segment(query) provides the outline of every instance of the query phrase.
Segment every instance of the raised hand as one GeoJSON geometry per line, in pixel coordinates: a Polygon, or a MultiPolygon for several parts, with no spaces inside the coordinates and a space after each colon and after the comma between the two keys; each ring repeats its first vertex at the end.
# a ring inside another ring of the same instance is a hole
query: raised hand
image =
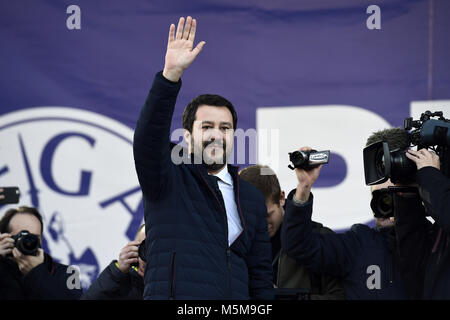
{"type": "Polygon", "coordinates": [[[180,78],[183,72],[195,59],[202,49],[205,44],[205,41],[201,41],[194,49],[194,42],[197,22],[188,15],[186,22],[183,16],[179,20],[175,34],[175,24],[170,25],[169,35],[167,49],[165,59],[165,64],[163,72],[163,76],[170,81],[177,82],[180,78]]]}
{"type": "MultiPolygon", "coordinates": [[[[306,201],[308,200],[312,186],[317,179],[319,175],[322,165],[318,166],[318,167],[308,170],[297,168],[295,170],[298,182],[298,185],[294,196],[297,200],[306,201]]],[[[304,147],[299,150],[304,151],[311,151],[311,147],[304,147]]]]}

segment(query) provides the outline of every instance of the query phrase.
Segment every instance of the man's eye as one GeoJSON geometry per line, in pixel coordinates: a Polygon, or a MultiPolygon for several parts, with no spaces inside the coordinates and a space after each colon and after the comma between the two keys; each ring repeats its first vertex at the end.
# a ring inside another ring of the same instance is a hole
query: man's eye
{"type": "Polygon", "coordinates": [[[205,129],[209,129],[213,127],[209,126],[204,126],[201,128],[205,129]]]}
{"type": "Polygon", "coordinates": [[[231,129],[228,127],[222,127],[222,131],[223,129],[225,131],[231,129]]]}

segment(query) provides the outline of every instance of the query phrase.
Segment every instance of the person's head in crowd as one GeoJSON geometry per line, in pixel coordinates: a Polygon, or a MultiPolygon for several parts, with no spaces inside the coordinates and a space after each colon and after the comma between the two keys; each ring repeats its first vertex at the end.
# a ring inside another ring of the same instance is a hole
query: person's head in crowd
{"type": "Polygon", "coordinates": [[[19,233],[20,231],[25,230],[39,237],[42,243],[43,225],[43,220],[41,215],[37,209],[32,207],[22,206],[16,209],[8,209],[0,221],[0,233],[7,233],[13,236],[19,233]]]}
{"type": "MultiPolygon", "coordinates": [[[[145,224],[142,224],[139,228],[137,232],[135,240],[139,242],[140,244],[146,238],[145,229],[145,224]]],[[[144,261],[139,257],[138,258],[139,265],[138,270],[138,274],[143,277],[146,265],[146,262],[144,261]]]]}
{"type": "Polygon", "coordinates": [[[234,133],[237,123],[237,115],[233,105],[226,99],[218,95],[204,94],[193,99],[186,107],[183,114],[183,119],[184,137],[189,148],[189,152],[202,159],[209,172],[216,172],[223,168],[232,150],[234,141],[234,133]]]}
{"type": "Polygon", "coordinates": [[[269,166],[253,165],[241,170],[239,174],[240,178],[254,185],[264,196],[266,201],[267,213],[268,231],[271,238],[276,234],[282,223],[284,214],[285,192],[281,190],[278,179],[274,171],[269,166]]]}
{"type": "MultiPolygon", "coordinates": [[[[403,150],[409,148],[409,141],[408,134],[405,129],[399,128],[390,128],[374,132],[367,140],[366,145],[367,146],[373,143],[381,141],[387,141],[390,151],[394,150],[399,149],[403,150]]],[[[376,225],[379,227],[388,227],[393,226],[395,221],[393,217],[389,218],[379,218],[375,217],[376,225]]],[[[377,190],[385,189],[394,185],[389,178],[386,182],[376,185],[372,185],[370,189],[372,193],[377,190]]]]}

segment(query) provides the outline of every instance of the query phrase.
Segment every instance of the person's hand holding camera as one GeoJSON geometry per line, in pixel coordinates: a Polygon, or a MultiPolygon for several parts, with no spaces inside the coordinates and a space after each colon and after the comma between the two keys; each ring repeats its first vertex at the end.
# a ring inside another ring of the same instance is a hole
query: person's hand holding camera
{"type": "Polygon", "coordinates": [[[126,246],[121,249],[119,256],[118,263],[118,267],[120,271],[124,273],[128,273],[132,264],[138,262],[138,250],[140,243],[140,241],[130,241],[126,246]]]}
{"type": "Polygon", "coordinates": [[[418,151],[410,150],[406,153],[406,156],[411,160],[416,163],[417,167],[417,171],[424,167],[430,166],[435,168],[440,169],[440,160],[438,155],[437,154],[426,149],[422,149],[418,151]]]}
{"type": "MultiPolygon", "coordinates": [[[[295,199],[300,201],[305,202],[309,199],[310,193],[312,186],[317,179],[319,175],[322,165],[308,170],[297,168],[295,168],[296,175],[298,180],[298,185],[294,197],[295,199]]],[[[313,150],[309,147],[304,147],[299,150],[304,151],[310,151],[313,150]]]]}
{"type": "Polygon", "coordinates": [[[15,247],[12,251],[12,252],[14,259],[18,265],[19,269],[24,275],[28,274],[29,271],[44,262],[44,253],[43,249],[39,248],[37,251],[37,255],[26,255],[22,253],[16,248],[15,247]]]}
{"type": "Polygon", "coordinates": [[[0,255],[4,257],[5,257],[12,253],[14,246],[14,240],[9,233],[3,233],[1,234],[0,235],[0,255]]]}

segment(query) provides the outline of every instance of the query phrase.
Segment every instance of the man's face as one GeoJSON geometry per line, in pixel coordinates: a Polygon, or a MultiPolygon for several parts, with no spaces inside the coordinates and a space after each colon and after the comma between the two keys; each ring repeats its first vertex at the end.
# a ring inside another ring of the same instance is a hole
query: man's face
{"type": "Polygon", "coordinates": [[[9,228],[10,232],[9,233],[14,236],[24,229],[35,235],[39,237],[39,238],[42,243],[41,225],[40,221],[33,215],[28,213],[18,213],[13,216],[9,223],[9,228]]]}
{"type": "MultiPolygon", "coordinates": [[[[381,227],[388,227],[393,226],[395,221],[394,217],[389,217],[391,218],[375,218],[376,224],[376,226],[381,227]]],[[[371,192],[375,191],[376,190],[385,189],[391,186],[395,186],[394,185],[389,178],[387,181],[381,184],[371,186],[371,192]]]]}
{"type": "Polygon", "coordinates": [[[277,203],[272,202],[274,201],[268,200],[266,202],[267,211],[268,215],[267,216],[268,230],[270,237],[273,237],[277,232],[283,220],[284,214],[284,207],[283,209],[285,199],[284,198],[284,192],[282,192],[282,197],[281,197],[279,202],[277,203]]]}
{"type": "Polygon", "coordinates": [[[201,158],[208,168],[209,171],[218,171],[226,164],[226,160],[231,153],[233,147],[234,137],[233,119],[231,113],[228,108],[205,105],[202,105],[197,109],[196,116],[192,129],[192,133],[185,131],[185,137],[189,147],[190,152],[201,158]]]}

